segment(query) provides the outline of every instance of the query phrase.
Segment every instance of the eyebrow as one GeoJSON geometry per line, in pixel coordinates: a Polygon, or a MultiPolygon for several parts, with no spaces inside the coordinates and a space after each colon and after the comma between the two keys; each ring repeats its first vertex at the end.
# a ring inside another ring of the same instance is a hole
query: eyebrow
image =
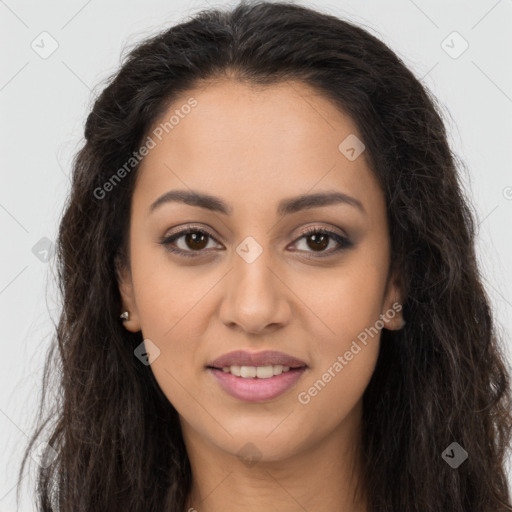
{"type": "MultiPolygon", "coordinates": [[[[288,215],[303,210],[337,204],[347,204],[354,207],[364,214],[367,214],[360,200],[344,193],[338,192],[321,192],[312,194],[299,196],[282,200],[279,204],[277,210],[277,215],[288,215]]],[[[148,213],[151,213],[160,206],[166,203],[173,202],[179,202],[228,215],[232,214],[233,208],[217,197],[196,191],[173,190],[166,193],[153,202],[150,207],[148,213]]]]}

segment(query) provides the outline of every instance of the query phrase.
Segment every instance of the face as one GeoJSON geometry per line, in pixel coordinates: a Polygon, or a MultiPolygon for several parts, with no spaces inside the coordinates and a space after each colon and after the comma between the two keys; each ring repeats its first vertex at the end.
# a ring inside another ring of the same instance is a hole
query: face
{"type": "Polygon", "coordinates": [[[384,197],[355,138],[362,139],[354,122],[327,100],[301,82],[289,82],[260,89],[225,80],[192,90],[176,101],[150,131],[150,148],[139,168],[132,201],[130,225],[130,268],[121,269],[119,282],[124,306],[131,318],[123,324],[132,332],[142,331],[156,380],[179,414],[186,440],[192,439],[234,455],[250,442],[261,459],[278,460],[312,449],[325,439],[335,437],[360,421],[362,397],[376,365],[381,328],[399,329],[401,320],[399,287],[390,272],[390,244],[384,197]],[[185,200],[164,195],[172,191],[212,196],[209,201],[185,200]],[[217,359],[238,349],[246,352],[244,357],[211,364],[217,359]],[[253,359],[265,351],[277,351],[283,356],[253,359]],[[331,194],[319,200],[303,198],[315,194],[331,194]],[[177,112],[165,130],[161,124],[177,112]]]}

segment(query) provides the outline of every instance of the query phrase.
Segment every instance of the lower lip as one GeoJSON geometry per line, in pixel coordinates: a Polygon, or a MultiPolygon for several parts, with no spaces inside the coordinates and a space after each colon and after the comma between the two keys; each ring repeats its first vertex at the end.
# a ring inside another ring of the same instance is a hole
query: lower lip
{"type": "Polygon", "coordinates": [[[215,377],[223,390],[231,396],[240,400],[251,402],[256,402],[270,400],[274,399],[294,386],[301,377],[306,369],[305,367],[290,370],[266,379],[238,377],[230,373],[225,372],[219,369],[208,368],[209,372],[215,377]]]}

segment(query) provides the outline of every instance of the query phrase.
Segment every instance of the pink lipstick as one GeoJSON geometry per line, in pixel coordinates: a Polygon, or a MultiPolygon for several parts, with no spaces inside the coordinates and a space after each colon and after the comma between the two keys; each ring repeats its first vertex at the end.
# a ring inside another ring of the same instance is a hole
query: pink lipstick
{"type": "Polygon", "coordinates": [[[275,351],[266,351],[255,353],[247,351],[239,350],[224,355],[210,362],[207,366],[208,372],[215,377],[221,388],[229,395],[243,401],[255,402],[271,400],[281,395],[295,385],[307,368],[306,363],[290,355],[275,351]]]}

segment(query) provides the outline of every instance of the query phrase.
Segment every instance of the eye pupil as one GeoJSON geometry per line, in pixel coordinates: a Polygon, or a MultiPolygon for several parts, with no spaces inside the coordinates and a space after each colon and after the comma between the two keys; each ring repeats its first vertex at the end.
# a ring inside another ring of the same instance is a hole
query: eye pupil
{"type": "Polygon", "coordinates": [[[311,248],[316,250],[319,249],[321,250],[326,248],[328,245],[328,240],[329,236],[325,234],[312,234],[307,238],[313,241],[313,245],[308,244],[311,248]]]}
{"type": "Polygon", "coordinates": [[[200,250],[204,248],[207,244],[207,237],[209,236],[204,233],[193,232],[185,234],[185,240],[187,245],[191,248],[200,250]],[[200,244],[198,246],[193,244],[200,244]]]}

